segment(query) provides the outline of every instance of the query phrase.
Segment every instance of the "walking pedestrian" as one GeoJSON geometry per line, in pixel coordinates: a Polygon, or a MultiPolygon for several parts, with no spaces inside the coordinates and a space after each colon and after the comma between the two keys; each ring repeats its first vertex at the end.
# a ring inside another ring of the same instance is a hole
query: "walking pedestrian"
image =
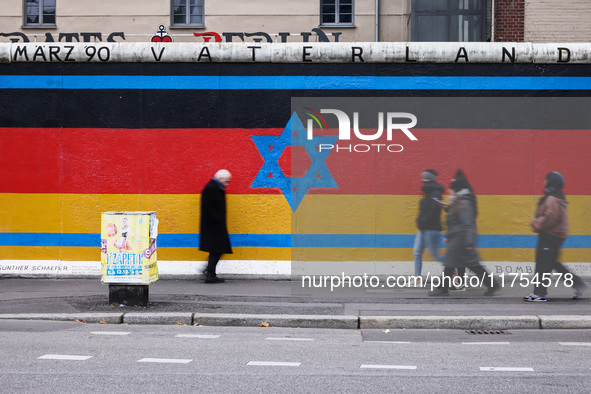
{"type": "Polygon", "coordinates": [[[424,249],[428,249],[433,259],[441,262],[441,257],[438,252],[440,233],[442,229],[441,220],[441,202],[443,191],[443,186],[436,182],[437,172],[431,168],[420,174],[424,185],[421,189],[424,195],[419,204],[419,213],[417,219],[417,224],[418,230],[415,237],[413,250],[414,258],[414,286],[421,286],[422,276],[421,278],[424,249]]]}
{"type": "MultiPolygon", "coordinates": [[[[449,288],[450,291],[465,291],[466,287],[464,281],[466,274],[466,267],[456,267],[454,273],[460,279],[453,281],[457,284],[452,284],[449,288]]],[[[457,180],[466,182],[468,190],[474,195],[474,212],[475,220],[478,215],[478,209],[476,196],[473,189],[471,185],[468,181],[466,175],[462,169],[457,169],[454,177],[452,180],[452,182],[457,180]]]]}
{"type": "Polygon", "coordinates": [[[492,279],[480,263],[480,259],[476,249],[477,233],[475,218],[476,214],[475,197],[465,179],[457,179],[449,186],[450,204],[447,210],[447,232],[445,242],[448,246],[447,251],[443,259],[444,271],[440,285],[429,292],[429,296],[446,296],[450,294],[448,288],[451,284],[454,268],[459,267],[469,268],[480,278],[485,278],[484,283],[488,290],[483,295],[488,296],[494,295],[501,289],[497,281],[490,283],[492,279]]]}
{"type": "Polygon", "coordinates": [[[535,283],[533,293],[523,299],[530,302],[547,302],[547,289],[551,284],[551,274],[553,270],[562,273],[564,279],[569,280],[565,275],[572,275],[570,282],[575,290],[575,299],[581,296],[583,292],[588,286],[580,277],[572,273],[562,264],[558,260],[560,249],[564,241],[569,235],[569,227],[567,215],[567,205],[566,198],[563,192],[564,178],[560,173],[554,171],[547,174],[544,180],[544,195],[539,201],[535,218],[530,224],[532,230],[538,234],[538,241],[535,258],[536,264],[534,278],[535,283]]]}
{"type": "Polygon", "coordinates": [[[224,283],[224,279],[217,277],[216,272],[216,268],[222,254],[231,254],[232,250],[227,229],[226,206],[226,199],[225,190],[231,180],[231,175],[229,171],[223,169],[216,172],[215,176],[207,183],[202,192],[201,199],[200,243],[200,250],[209,252],[208,263],[204,273],[204,279],[205,283],[224,283]]]}

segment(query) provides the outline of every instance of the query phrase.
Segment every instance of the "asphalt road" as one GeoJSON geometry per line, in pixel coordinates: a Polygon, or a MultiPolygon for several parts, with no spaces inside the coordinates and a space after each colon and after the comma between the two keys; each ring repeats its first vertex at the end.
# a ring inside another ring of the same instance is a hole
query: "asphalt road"
{"type": "Polygon", "coordinates": [[[0,392],[12,393],[135,392],[153,393],[218,392],[348,392],[479,393],[588,393],[591,386],[591,330],[522,330],[474,333],[461,330],[355,330],[192,326],[174,325],[106,325],[69,322],[0,320],[0,392]]]}

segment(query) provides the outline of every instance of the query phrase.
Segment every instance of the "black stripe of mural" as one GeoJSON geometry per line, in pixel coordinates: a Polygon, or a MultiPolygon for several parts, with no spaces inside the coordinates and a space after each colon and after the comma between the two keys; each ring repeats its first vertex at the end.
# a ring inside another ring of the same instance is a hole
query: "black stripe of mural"
{"type": "Polygon", "coordinates": [[[290,116],[292,97],[308,97],[314,107],[323,105],[316,97],[388,97],[398,100],[393,110],[413,112],[422,121],[417,127],[440,127],[430,114],[457,113],[458,118],[457,127],[490,128],[492,123],[497,128],[519,128],[520,119],[530,119],[522,127],[587,129],[591,121],[591,112],[586,110],[591,107],[591,99],[588,92],[542,91],[477,91],[407,90],[385,91],[363,90],[179,90],[97,90],[5,89],[0,91],[1,108],[0,127],[31,127],[100,128],[283,128],[290,116]],[[470,111],[471,106],[485,106],[490,116],[473,118],[470,111]],[[407,109],[406,102],[420,97],[425,99],[407,109]],[[438,101],[427,98],[449,98],[438,101]]]}
{"type": "Polygon", "coordinates": [[[258,75],[301,75],[305,76],[326,75],[364,76],[368,75],[387,76],[481,76],[489,75],[502,76],[591,76],[591,65],[587,64],[574,65],[554,64],[466,64],[446,63],[428,64],[418,63],[414,64],[398,63],[315,64],[311,63],[304,64],[238,63],[10,63],[0,65],[0,75],[176,75],[227,75],[231,76],[258,75]]]}

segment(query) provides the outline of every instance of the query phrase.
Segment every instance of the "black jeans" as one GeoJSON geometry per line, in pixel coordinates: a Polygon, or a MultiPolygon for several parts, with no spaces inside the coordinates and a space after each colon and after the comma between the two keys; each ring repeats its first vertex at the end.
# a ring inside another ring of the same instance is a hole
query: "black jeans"
{"type": "MultiPolygon", "coordinates": [[[[564,274],[571,273],[565,266],[558,262],[558,258],[564,239],[563,239],[544,232],[539,234],[537,247],[536,250],[536,259],[535,274],[537,274],[537,280],[541,283],[534,285],[534,294],[540,296],[547,296],[547,291],[548,283],[543,283],[544,274],[551,274],[553,270],[564,274]]],[[[576,281],[577,277],[573,274],[573,281],[576,281]]]]}

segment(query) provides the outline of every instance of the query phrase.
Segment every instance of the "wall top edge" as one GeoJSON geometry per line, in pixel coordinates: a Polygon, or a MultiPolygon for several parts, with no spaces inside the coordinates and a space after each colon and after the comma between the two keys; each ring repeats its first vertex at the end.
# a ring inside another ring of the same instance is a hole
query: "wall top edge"
{"type": "Polygon", "coordinates": [[[85,62],[169,62],[223,63],[227,62],[276,63],[493,63],[586,64],[591,63],[591,43],[513,43],[509,42],[497,43],[431,42],[362,42],[340,43],[189,43],[163,43],[111,42],[84,43],[49,42],[45,43],[0,43],[0,63],[25,62],[50,63],[85,62]]]}

